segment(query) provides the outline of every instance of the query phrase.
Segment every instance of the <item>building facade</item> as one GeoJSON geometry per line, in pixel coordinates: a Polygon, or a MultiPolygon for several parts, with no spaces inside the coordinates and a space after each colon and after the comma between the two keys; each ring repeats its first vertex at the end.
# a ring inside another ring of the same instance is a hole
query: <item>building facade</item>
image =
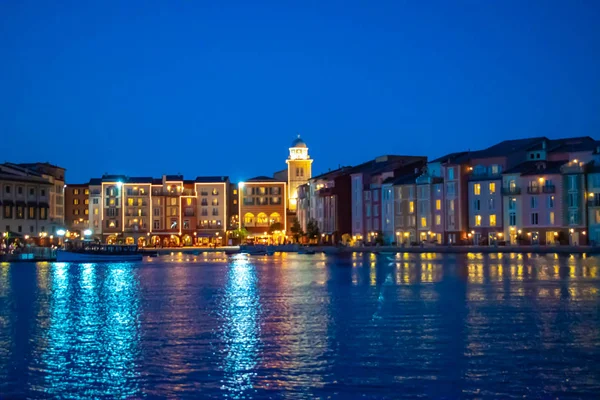
{"type": "Polygon", "coordinates": [[[286,216],[287,208],[287,184],[265,176],[260,176],[238,184],[239,206],[239,213],[240,223],[249,233],[249,239],[252,240],[259,238],[262,240],[272,240],[276,230],[278,234],[277,240],[281,240],[281,232],[285,238],[285,232],[287,232],[287,220],[286,216]]]}
{"type": "Polygon", "coordinates": [[[290,211],[295,212],[297,208],[298,196],[298,188],[308,182],[312,176],[312,162],[313,162],[308,153],[308,148],[305,142],[299,136],[294,140],[289,150],[289,155],[286,161],[287,165],[287,185],[288,207],[290,211]]]}
{"type": "Polygon", "coordinates": [[[85,231],[89,228],[90,224],[89,211],[90,194],[89,192],[89,184],[70,184],[65,187],[64,195],[65,197],[65,228],[70,232],[83,236],[85,231]]]}

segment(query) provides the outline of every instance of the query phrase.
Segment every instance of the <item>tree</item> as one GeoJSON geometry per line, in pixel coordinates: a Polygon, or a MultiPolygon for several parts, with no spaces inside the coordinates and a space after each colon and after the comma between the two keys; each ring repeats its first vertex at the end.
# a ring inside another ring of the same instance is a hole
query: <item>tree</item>
{"type": "Polygon", "coordinates": [[[295,241],[298,242],[300,237],[304,235],[304,232],[303,232],[300,224],[298,218],[294,218],[292,225],[290,228],[290,230],[293,235],[295,241]]]}
{"type": "Polygon", "coordinates": [[[236,238],[240,240],[240,242],[244,240],[249,234],[245,227],[242,227],[237,229],[232,232],[232,237],[236,238]]]}
{"type": "Polygon", "coordinates": [[[318,222],[313,219],[311,219],[307,224],[307,234],[309,239],[314,239],[319,237],[320,233],[320,231],[317,223],[318,222]]]}
{"type": "Polygon", "coordinates": [[[280,222],[276,222],[272,224],[271,225],[269,228],[269,233],[272,233],[276,231],[282,231],[284,230],[283,226],[280,222]]]}

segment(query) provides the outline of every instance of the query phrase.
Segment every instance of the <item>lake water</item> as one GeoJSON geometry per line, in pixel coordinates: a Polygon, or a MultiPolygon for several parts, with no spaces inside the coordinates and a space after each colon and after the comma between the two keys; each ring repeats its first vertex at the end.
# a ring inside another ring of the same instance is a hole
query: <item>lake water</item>
{"type": "Polygon", "coordinates": [[[191,256],[176,254],[133,264],[4,263],[0,265],[0,398],[290,398],[294,399],[315,398],[598,398],[600,391],[600,297],[599,258],[516,254],[466,255],[413,254],[383,255],[356,254],[343,256],[279,254],[269,257],[226,256],[222,254],[191,256]]]}

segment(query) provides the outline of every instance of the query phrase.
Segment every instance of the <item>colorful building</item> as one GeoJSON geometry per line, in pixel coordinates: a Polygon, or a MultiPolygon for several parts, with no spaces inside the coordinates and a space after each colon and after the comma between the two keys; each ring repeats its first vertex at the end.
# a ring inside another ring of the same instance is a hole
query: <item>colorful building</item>
{"type": "Polygon", "coordinates": [[[239,215],[241,226],[245,228],[250,234],[248,239],[258,242],[281,242],[285,240],[287,229],[287,183],[283,181],[279,181],[265,176],[261,176],[242,182],[238,183],[239,193],[239,215]]]}

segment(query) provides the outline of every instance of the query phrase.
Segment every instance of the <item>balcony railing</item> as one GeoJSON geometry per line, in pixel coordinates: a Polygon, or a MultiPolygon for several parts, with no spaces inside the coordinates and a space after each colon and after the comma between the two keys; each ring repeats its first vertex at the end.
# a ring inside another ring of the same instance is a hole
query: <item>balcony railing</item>
{"type": "Polygon", "coordinates": [[[530,194],[551,193],[555,193],[555,186],[553,185],[545,185],[543,186],[531,186],[527,187],[527,193],[530,194]]]}
{"type": "Polygon", "coordinates": [[[502,188],[502,194],[505,195],[520,195],[521,193],[521,188],[517,187],[509,187],[505,188],[502,188]]]}

